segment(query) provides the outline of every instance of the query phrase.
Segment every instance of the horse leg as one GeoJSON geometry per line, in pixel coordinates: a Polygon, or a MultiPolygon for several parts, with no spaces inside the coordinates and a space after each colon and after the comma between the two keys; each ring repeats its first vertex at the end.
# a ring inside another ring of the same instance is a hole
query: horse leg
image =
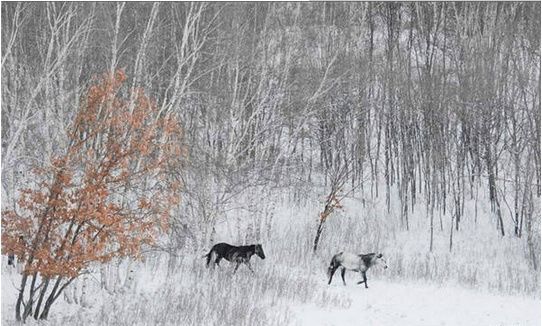
{"type": "Polygon", "coordinates": [[[365,283],[365,288],[368,288],[367,281],[366,272],[362,272],[363,279],[363,283],[365,283]]]}
{"type": "Polygon", "coordinates": [[[331,268],[329,272],[329,280],[328,285],[331,284],[333,276],[337,268],[331,268]]]}
{"type": "Polygon", "coordinates": [[[362,276],[363,280],[357,282],[358,286],[360,284],[366,283],[366,277],[364,272],[360,272],[361,276],[362,276]]]}
{"type": "Polygon", "coordinates": [[[250,271],[254,274],[254,272],[252,268],[251,267],[250,261],[247,261],[246,264],[250,271]]]}
{"type": "Polygon", "coordinates": [[[240,262],[237,262],[234,270],[234,274],[235,274],[240,265],[240,262]]]}
{"type": "Polygon", "coordinates": [[[343,282],[343,283],[346,287],[345,276],[346,268],[343,267],[341,270],[341,275],[343,282]]]}

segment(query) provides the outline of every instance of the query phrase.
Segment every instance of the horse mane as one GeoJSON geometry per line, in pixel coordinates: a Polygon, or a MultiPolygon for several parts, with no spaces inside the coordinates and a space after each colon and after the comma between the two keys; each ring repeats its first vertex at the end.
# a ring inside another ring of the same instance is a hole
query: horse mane
{"type": "Polygon", "coordinates": [[[358,255],[360,256],[362,260],[365,265],[365,266],[370,267],[372,265],[372,261],[376,254],[377,253],[371,253],[367,254],[362,254],[358,255]]]}

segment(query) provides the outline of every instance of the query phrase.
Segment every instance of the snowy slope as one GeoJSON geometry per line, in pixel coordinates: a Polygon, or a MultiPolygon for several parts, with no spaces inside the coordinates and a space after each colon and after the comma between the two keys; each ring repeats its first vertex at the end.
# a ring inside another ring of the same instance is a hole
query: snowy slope
{"type": "Polygon", "coordinates": [[[307,305],[295,308],[294,312],[298,325],[316,326],[320,325],[325,326],[338,325],[344,326],[353,325],[376,325],[380,326],[393,325],[408,325],[423,326],[450,325],[455,326],[540,325],[541,317],[540,300],[522,297],[497,295],[448,286],[444,287],[438,287],[420,283],[403,284],[369,280],[369,289],[356,285],[352,273],[350,281],[347,274],[347,287],[343,286],[338,278],[331,286],[335,292],[340,292],[351,299],[351,306],[347,309],[322,309],[307,305]]]}

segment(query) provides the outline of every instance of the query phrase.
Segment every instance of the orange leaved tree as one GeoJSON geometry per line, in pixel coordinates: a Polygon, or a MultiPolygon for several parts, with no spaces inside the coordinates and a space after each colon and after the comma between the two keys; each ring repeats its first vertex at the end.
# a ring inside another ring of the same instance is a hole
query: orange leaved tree
{"type": "Polygon", "coordinates": [[[63,154],[54,158],[44,166],[35,168],[36,186],[28,189],[20,189],[20,196],[13,209],[2,212],[2,248],[4,252],[15,254],[23,267],[23,271],[15,311],[16,319],[25,321],[29,316],[46,320],[51,306],[69,284],[96,263],[105,263],[116,257],[139,257],[142,246],[150,244],[167,228],[170,212],[179,201],[180,184],[175,178],[175,173],[184,155],[184,149],[181,144],[182,131],[179,123],[174,117],[160,113],[155,103],[139,89],[131,90],[124,99],[121,95],[122,86],[126,78],[122,71],[117,71],[114,76],[104,76],[91,86],[83,97],[67,136],[67,141],[63,154]]]}

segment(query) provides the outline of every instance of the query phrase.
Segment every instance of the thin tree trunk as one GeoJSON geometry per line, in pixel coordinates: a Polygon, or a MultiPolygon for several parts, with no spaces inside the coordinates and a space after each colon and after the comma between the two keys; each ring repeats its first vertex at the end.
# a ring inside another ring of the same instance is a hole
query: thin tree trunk
{"type": "Polygon", "coordinates": [[[62,277],[58,276],[53,288],[46,301],[42,312],[39,318],[39,319],[43,320],[47,319],[50,309],[56,298],[55,297],[57,291],[62,279],[62,277]]]}
{"type": "Polygon", "coordinates": [[[313,252],[316,253],[323,228],[325,221],[326,220],[320,220],[320,222],[319,222],[316,234],[314,241],[313,248],[313,252]]]}
{"type": "Polygon", "coordinates": [[[25,322],[27,317],[32,314],[33,307],[34,303],[34,296],[36,288],[36,283],[38,275],[38,273],[34,272],[31,283],[29,296],[28,297],[27,303],[25,304],[25,308],[23,314],[23,323],[25,322]]]}
{"type": "Polygon", "coordinates": [[[34,315],[34,319],[38,319],[42,303],[44,297],[49,284],[50,280],[49,278],[46,278],[44,282],[43,286],[40,292],[39,298],[37,304],[35,308],[34,315]]]}
{"type": "Polygon", "coordinates": [[[22,320],[21,311],[21,307],[23,304],[24,292],[26,287],[26,283],[28,278],[28,276],[25,272],[22,277],[21,281],[21,285],[19,289],[18,299],[17,300],[15,310],[16,318],[17,322],[22,320]]]}
{"type": "Polygon", "coordinates": [[[431,204],[430,207],[430,252],[434,251],[433,250],[434,234],[434,213],[433,204],[431,204]]]}
{"type": "Polygon", "coordinates": [[[451,225],[450,230],[449,245],[449,249],[450,253],[452,251],[453,243],[453,239],[454,221],[454,216],[452,213],[451,225]]]}

